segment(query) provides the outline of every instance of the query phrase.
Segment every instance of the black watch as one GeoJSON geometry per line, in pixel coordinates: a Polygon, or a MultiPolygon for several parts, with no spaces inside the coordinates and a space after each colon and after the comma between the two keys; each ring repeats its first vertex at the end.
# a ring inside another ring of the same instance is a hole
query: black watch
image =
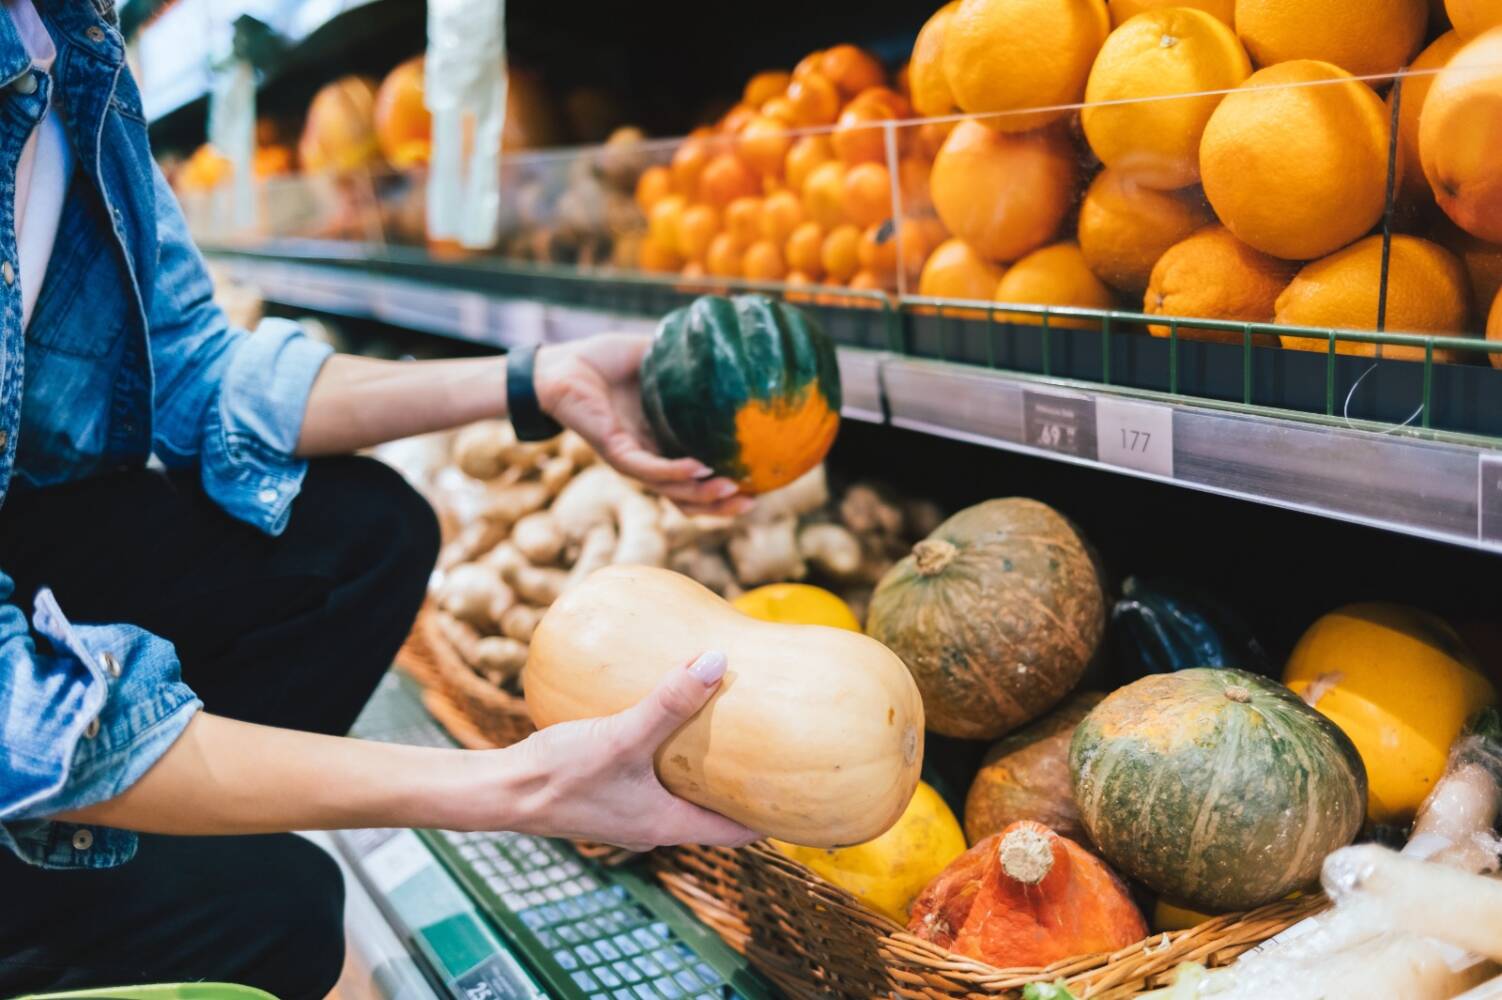
{"type": "Polygon", "coordinates": [[[507,400],[510,420],[519,441],[530,442],[548,440],[562,433],[563,427],[543,411],[537,397],[534,378],[535,362],[539,346],[534,344],[515,348],[507,353],[507,400]]]}

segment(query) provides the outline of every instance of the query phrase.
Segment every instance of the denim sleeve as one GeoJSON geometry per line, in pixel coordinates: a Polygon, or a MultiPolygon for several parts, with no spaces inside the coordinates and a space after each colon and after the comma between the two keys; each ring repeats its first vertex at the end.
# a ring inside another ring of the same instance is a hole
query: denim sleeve
{"type": "Polygon", "coordinates": [[[0,843],[30,864],[59,868],[110,867],[128,861],[136,849],[136,836],[125,831],[50,821],[42,817],[91,805],[117,796],[140,778],[180,735],[202,704],[181,681],[176,653],[170,643],[140,629],[125,625],[74,626],[65,618],[49,590],[38,592],[31,624],[43,643],[34,640],[21,609],[9,602],[14,583],[0,571],[0,843]]]}
{"type": "Polygon", "coordinates": [[[293,457],[312,384],[332,349],[305,336],[295,322],[265,319],[253,333],[233,328],[213,299],[214,289],[200,254],[192,242],[174,195],[159,170],[154,169],[160,254],[148,309],[155,388],[154,452],[169,468],[200,464],[204,491],[231,515],[272,535],[282,531],[306,470],[306,462],[293,457]]]}

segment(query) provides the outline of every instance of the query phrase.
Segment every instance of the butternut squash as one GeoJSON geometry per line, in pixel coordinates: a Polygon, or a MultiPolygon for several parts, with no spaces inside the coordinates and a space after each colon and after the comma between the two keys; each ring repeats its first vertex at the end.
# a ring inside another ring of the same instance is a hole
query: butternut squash
{"type": "Polygon", "coordinates": [[[619,712],[638,702],[666,675],[708,649],[726,653],[729,666],[720,690],[694,718],[664,743],[657,756],[657,774],[671,792],[784,841],[809,847],[840,847],[867,842],[889,829],[904,812],[917,786],[922,763],[924,716],[919,691],[900,659],[879,643],[857,632],[823,626],[771,623],[749,618],[691,579],[661,568],[617,565],[597,571],[554,603],[534,633],[524,679],[528,708],[538,727],[619,712]]]}

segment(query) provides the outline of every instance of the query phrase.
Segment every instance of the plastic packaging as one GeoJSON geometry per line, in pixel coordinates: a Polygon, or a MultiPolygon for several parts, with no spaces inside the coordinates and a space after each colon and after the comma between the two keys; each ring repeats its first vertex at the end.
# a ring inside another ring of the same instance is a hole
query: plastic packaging
{"type": "Polygon", "coordinates": [[[504,0],[428,0],[428,45],[424,70],[424,100],[432,116],[432,155],[427,194],[427,225],[430,238],[457,241],[466,248],[483,249],[493,246],[498,236],[501,140],[504,129],[507,92],[504,0]]]}
{"type": "Polygon", "coordinates": [[[1269,657],[1249,627],[1233,612],[1209,598],[1193,594],[1179,583],[1130,577],[1123,583],[1123,595],[1112,608],[1111,624],[1121,681],[1127,682],[1152,673],[1162,673],[1198,667],[1230,667],[1265,675],[1272,673],[1269,657]]]}

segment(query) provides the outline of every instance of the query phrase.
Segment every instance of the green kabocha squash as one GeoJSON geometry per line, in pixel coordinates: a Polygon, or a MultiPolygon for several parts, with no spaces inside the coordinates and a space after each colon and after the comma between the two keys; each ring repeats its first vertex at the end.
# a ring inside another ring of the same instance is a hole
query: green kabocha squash
{"type": "Polygon", "coordinates": [[[841,392],[834,344],[812,318],[796,308],[759,294],[729,297],[705,296],[663,318],[641,367],[642,405],[654,436],[667,455],[690,455],[738,482],[748,493],[762,493],[788,484],[822,461],[838,433],[841,392]]]}
{"type": "Polygon", "coordinates": [[[869,608],[867,632],[897,653],[912,672],[923,697],[929,727],[940,734],[967,739],[995,739],[1051,709],[1077,684],[1102,639],[1106,607],[1097,568],[1088,548],[1069,521],[1045,504],[1025,498],[989,500],[951,516],[889,571],[876,588],[869,608]]]}
{"type": "Polygon", "coordinates": [[[1367,780],[1360,756],[1348,737],[1284,686],[1267,678],[1235,669],[1199,668],[1147,676],[1108,695],[1076,728],[1069,753],[1074,797],[1090,839],[1113,865],[1176,904],[1207,912],[1243,911],[1278,899],[1314,881],[1327,854],[1351,842],[1361,828],[1367,799],[1367,780]]]}

